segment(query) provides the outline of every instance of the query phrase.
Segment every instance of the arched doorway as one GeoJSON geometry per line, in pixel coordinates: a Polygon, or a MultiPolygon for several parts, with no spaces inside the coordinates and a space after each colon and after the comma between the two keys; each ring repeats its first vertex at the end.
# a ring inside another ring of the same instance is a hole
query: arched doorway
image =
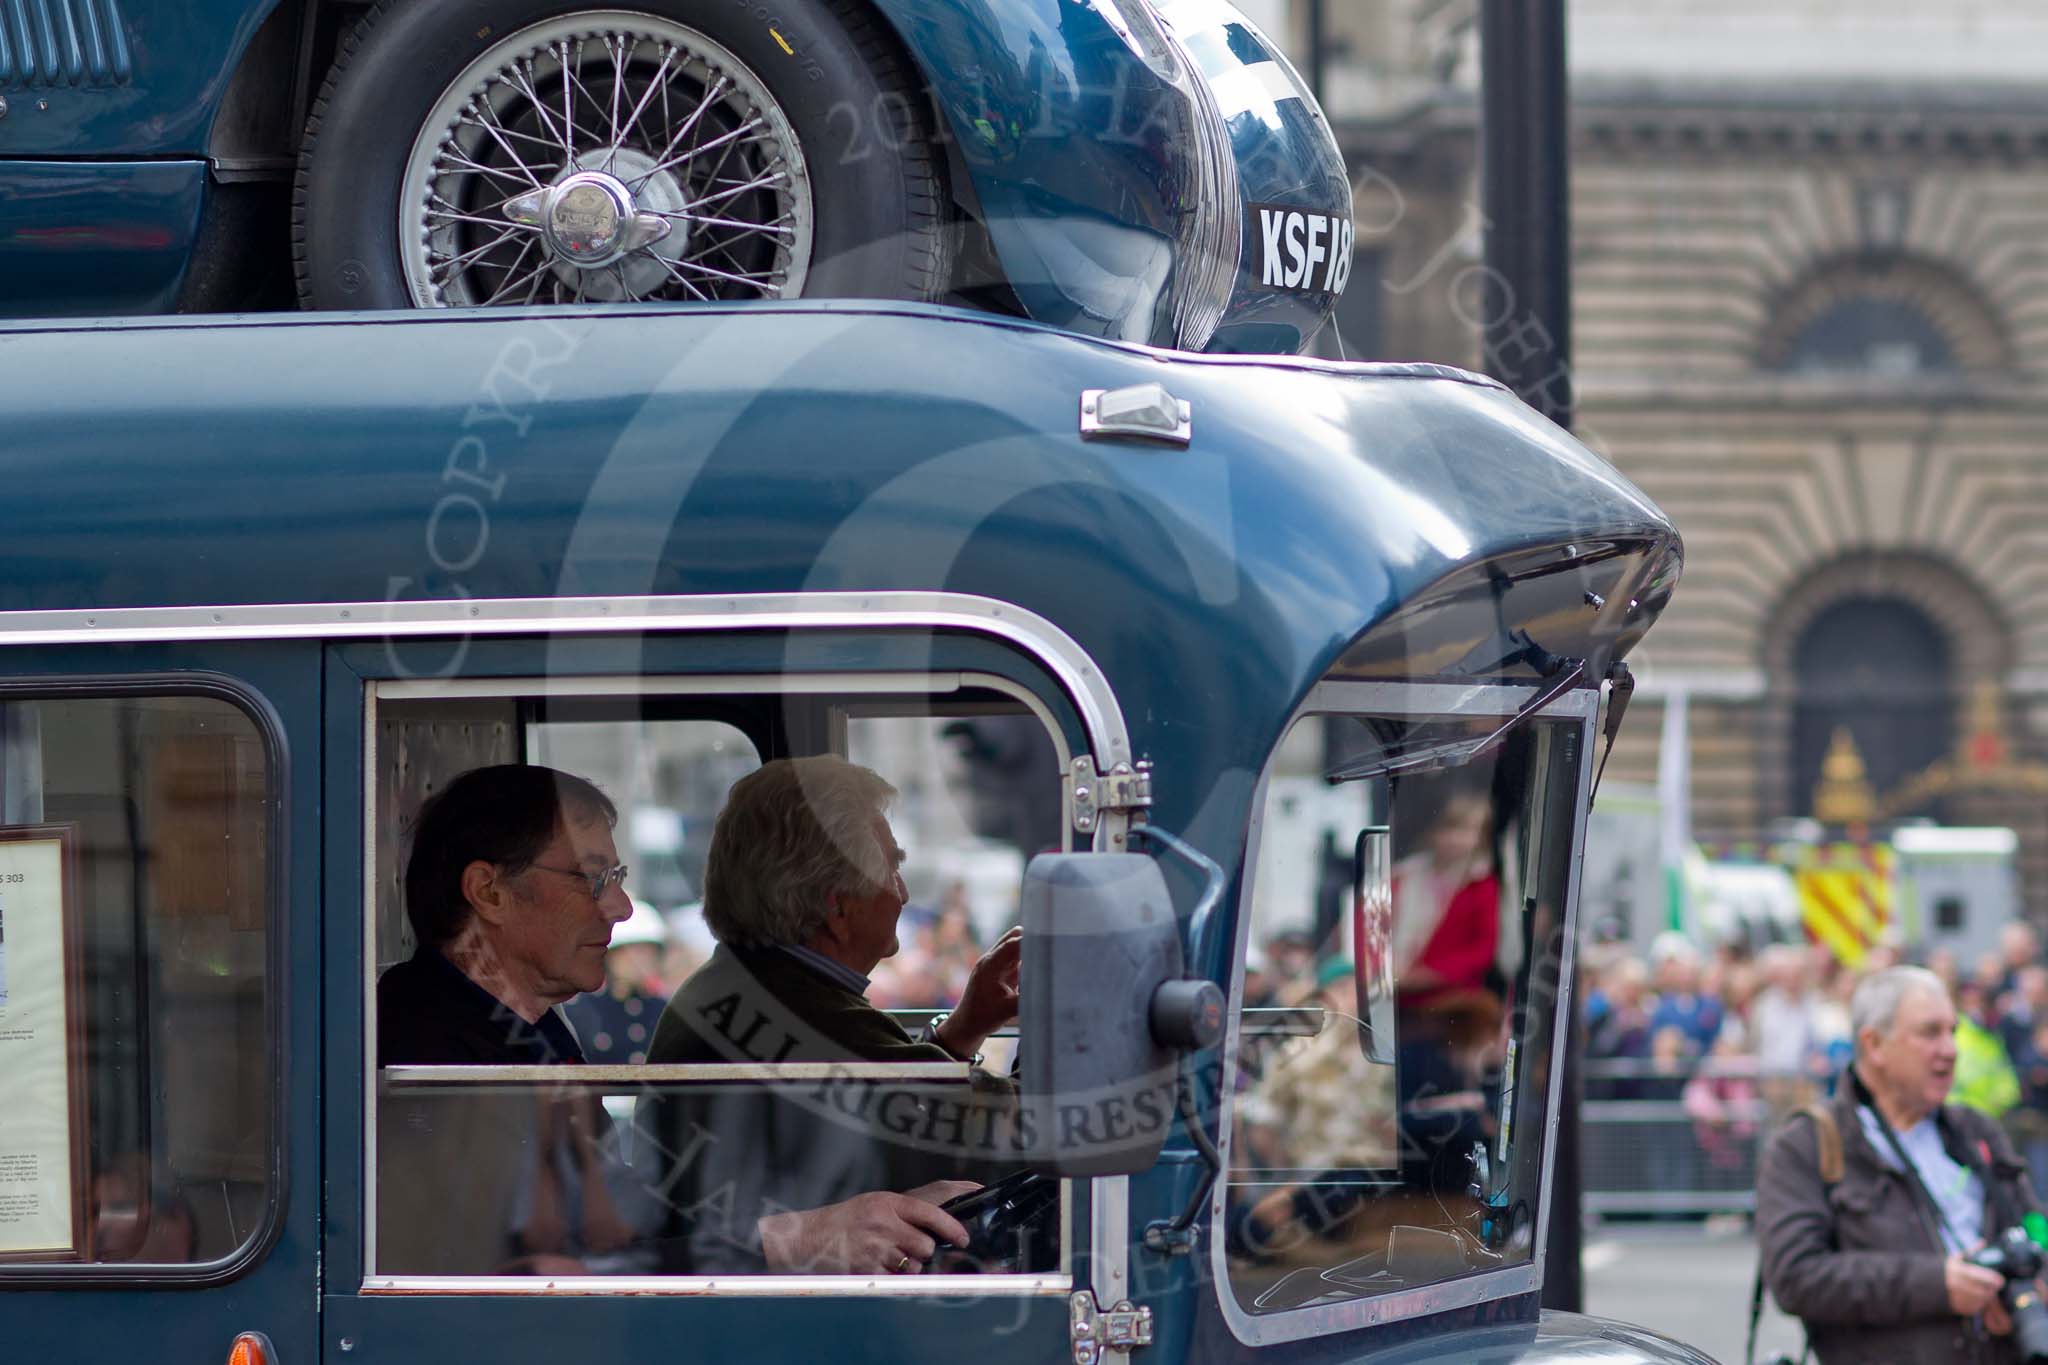
{"type": "MultiPolygon", "coordinates": [[[[1956,693],[1947,633],[1915,604],[1895,597],[1857,596],[1841,598],[1817,613],[1799,634],[1793,652],[1794,693],[1789,810],[1810,815],[1826,754],[1837,733],[1846,733],[1860,756],[1869,785],[1880,798],[1952,751],[1955,739],[1956,693]]],[[[1941,809],[1914,812],[1941,817],[1941,809]]]]}
{"type": "MultiPolygon", "coordinates": [[[[1757,799],[1760,823],[1811,813],[1815,782],[1832,732],[1827,716],[1857,711],[1858,696],[1873,703],[1851,734],[1862,758],[1890,751],[1882,770],[1866,770],[1877,801],[1892,795],[1900,775],[1893,763],[1927,763],[1944,756],[1969,727],[1964,723],[1970,696],[2003,681],[2011,666],[2011,631],[1979,584],[1942,558],[1913,552],[1864,551],[1818,565],[1795,583],[1770,608],[1759,658],[1768,684],[1757,717],[1757,799]],[[1923,743],[1907,746],[1910,736],[1873,736],[1872,725],[1927,732],[1923,743]],[[1903,714],[1882,704],[1904,688],[1915,693],[1903,714]],[[1946,703],[1933,703],[1928,688],[1941,687],[1946,703]]],[[[1983,813],[1949,810],[1949,819],[1983,819],[1983,813]]],[[[1890,815],[1934,813],[1918,807],[1890,815]]]]}

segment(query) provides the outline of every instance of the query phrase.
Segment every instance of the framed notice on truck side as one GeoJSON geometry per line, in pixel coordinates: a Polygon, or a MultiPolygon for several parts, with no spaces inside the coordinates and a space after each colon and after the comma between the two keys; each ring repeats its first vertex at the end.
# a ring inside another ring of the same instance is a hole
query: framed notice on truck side
{"type": "Polygon", "coordinates": [[[0,1261],[77,1259],[88,1255],[82,1021],[80,950],[74,853],[75,827],[68,825],[0,826],[0,1261]]]}

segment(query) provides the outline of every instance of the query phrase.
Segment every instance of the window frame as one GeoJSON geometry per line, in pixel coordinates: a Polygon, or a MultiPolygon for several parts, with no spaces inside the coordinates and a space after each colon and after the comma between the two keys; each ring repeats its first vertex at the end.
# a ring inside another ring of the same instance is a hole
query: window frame
{"type": "MultiPolygon", "coordinates": [[[[1242,1307],[1232,1287],[1221,1231],[1227,1196],[1227,1179],[1218,1179],[1210,1201],[1209,1271],[1221,1314],[1235,1340],[1250,1346],[1264,1346],[1335,1334],[1534,1293],[1542,1284],[1555,1182],[1556,1139],[1569,1029],[1556,1026],[1553,1035],[1532,1257],[1525,1264],[1461,1275],[1427,1285],[1330,1304],[1254,1314],[1242,1307]]],[[[1230,1170],[1233,1102],[1243,1015],[1244,962],[1250,934],[1255,875],[1262,841],[1266,798],[1281,743],[1299,721],[1312,715],[1457,716],[1510,717],[1545,690],[1542,684],[1325,681],[1317,682],[1282,726],[1253,792],[1239,897],[1237,933],[1229,986],[1219,1122],[1219,1144],[1224,1173],[1230,1170]]],[[[1567,876],[1563,946],[1556,1009],[1568,1019],[1587,813],[1583,799],[1575,805],[1567,876]]],[[[1593,773],[1592,729],[1599,712],[1599,690],[1587,687],[1570,690],[1528,718],[1533,720],[1577,722],[1582,732],[1577,790],[1588,793],[1593,773]]]]}
{"type": "MultiPolygon", "coordinates": [[[[915,671],[857,670],[792,673],[617,674],[364,679],[361,751],[365,781],[362,792],[361,947],[363,955],[362,1130],[360,1294],[366,1297],[472,1296],[557,1297],[679,1296],[851,1298],[910,1298],[969,1295],[992,1298],[1067,1296],[1076,1287],[1079,1260],[1096,1260],[1108,1239],[1120,1250],[1128,1236],[1123,1181],[1061,1182],[1061,1268],[1053,1273],[1027,1275],[935,1275],[876,1277],[816,1275],[599,1275],[558,1278],[506,1276],[430,1276],[380,1273],[377,1269],[377,1122],[376,1007],[379,706],[413,699],[458,700],[729,697],[743,693],[819,697],[828,709],[829,742],[844,750],[846,714],[921,714],[898,709],[908,698],[931,697],[933,710],[957,703],[957,694],[970,688],[1000,694],[1037,719],[1054,746],[1059,766],[1063,848],[1072,848],[1072,749],[1046,699],[1022,682],[981,670],[932,669],[915,671]],[[1076,1254],[1084,1229],[1088,1248],[1076,1254]]],[[[729,1066],[632,1067],[637,1081],[747,1079],[729,1066]]],[[[520,1077],[525,1068],[428,1068],[439,1082],[490,1084],[520,1077]]],[[[928,1071],[951,1072],[948,1063],[887,1068],[907,1079],[928,1079],[928,1071]]],[[[585,1079],[601,1085],[616,1068],[588,1066],[585,1079]]]]}
{"type": "Polygon", "coordinates": [[[0,1287],[213,1287],[239,1280],[262,1264],[283,1236],[289,1199],[291,1060],[286,1042],[290,1015],[290,848],[286,832],[292,764],[283,722],[266,698],[241,680],[215,670],[15,678],[0,683],[0,706],[34,701],[111,701],[138,697],[207,698],[230,706],[248,720],[264,747],[265,876],[263,1049],[268,1085],[265,1193],[259,1222],[236,1250],[207,1262],[8,1262],[0,1265],[0,1287]]]}

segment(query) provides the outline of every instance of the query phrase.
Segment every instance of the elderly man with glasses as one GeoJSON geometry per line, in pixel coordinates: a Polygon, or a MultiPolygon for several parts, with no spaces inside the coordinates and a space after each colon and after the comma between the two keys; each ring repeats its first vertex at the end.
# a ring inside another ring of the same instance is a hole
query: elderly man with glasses
{"type": "Polygon", "coordinates": [[[465,772],[425,804],[419,816],[405,875],[406,906],[419,945],[413,957],[387,971],[378,981],[378,1052],[381,1065],[508,1065],[582,1062],[585,1056],[557,1006],[606,983],[605,960],[614,927],[633,913],[613,836],[617,808],[598,788],[581,778],[537,765],[499,765],[465,772]]]}
{"type": "MultiPolygon", "coordinates": [[[[612,929],[632,914],[612,833],[617,809],[599,789],[581,778],[540,766],[500,765],[465,772],[422,806],[405,872],[406,907],[419,945],[412,957],[386,971],[377,983],[378,1062],[384,1067],[582,1064],[586,1055],[558,1007],[579,993],[603,987],[612,929]]],[[[594,1092],[518,1088],[426,1094],[395,1090],[379,1110],[379,1263],[404,1273],[518,1274],[634,1273],[654,1262],[646,1238],[661,1214],[623,1162],[618,1136],[594,1092]]]]}

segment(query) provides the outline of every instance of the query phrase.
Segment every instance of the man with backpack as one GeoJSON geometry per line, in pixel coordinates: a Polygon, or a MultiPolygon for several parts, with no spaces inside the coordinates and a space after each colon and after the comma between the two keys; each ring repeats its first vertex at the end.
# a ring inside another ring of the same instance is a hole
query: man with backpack
{"type": "Polygon", "coordinates": [[[2006,1362],[2015,1360],[2011,1321],[1998,1296],[2005,1280],[1966,1257],[2038,1206],[2023,1169],[1998,1125],[1980,1113],[1947,1102],[1956,1067],[1956,1015],[1941,980],[1922,968],[1892,967],[1874,973],[1857,985],[1850,1005],[1855,1051],[1831,1102],[1800,1110],[1772,1138],[1760,1164],[1757,1207],[1761,1273],[1783,1310],[1801,1319],[1822,1365],[2006,1362]]]}

